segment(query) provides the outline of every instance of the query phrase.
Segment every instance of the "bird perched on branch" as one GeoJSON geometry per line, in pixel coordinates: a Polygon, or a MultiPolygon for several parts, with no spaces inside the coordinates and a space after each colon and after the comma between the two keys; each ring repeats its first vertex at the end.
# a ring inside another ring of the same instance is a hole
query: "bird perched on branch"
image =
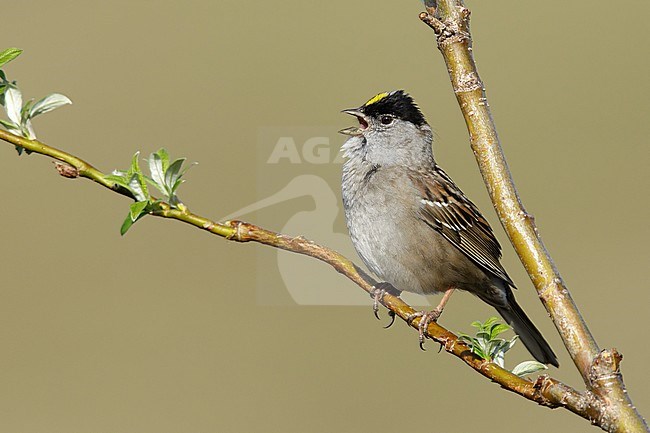
{"type": "Polygon", "coordinates": [[[357,118],[359,125],[339,131],[351,137],[341,146],[346,161],[343,167],[342,192],[345,215],[352,242],[361,258],[371,271],[397,290],[424,294],[445,293],[439,306],[431,312],[418,314],[421,343],[428,323],[437,320],[454,288],[467,291],[494,307],[519,336],[524,345],[539,362],[558,366],[557,358],[546,341],[515,300],[512,290],[514,284],[500,263],[501,248],[488,223],[477,208],[435,162],[432,151],[432,132],[419,108],[408,93],[398,90],[376,95],[360,107],[342,111],[357,118]]]}

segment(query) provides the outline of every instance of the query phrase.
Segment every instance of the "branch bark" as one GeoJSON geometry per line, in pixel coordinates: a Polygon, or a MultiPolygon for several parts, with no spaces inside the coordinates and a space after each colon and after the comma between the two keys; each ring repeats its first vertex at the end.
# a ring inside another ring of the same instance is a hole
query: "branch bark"
{"type": "MultiPolygon", "coordinates": [[[[604,408],[601,401],[593,396],[591,392],[582,393],[565,384],[545,375],[539,376],[535,382],[531,382],[473,354],[468,346],[454,334],[433,321],[426,330],[426,336],[436,341],[448,352],[460,359],[477,372],[508,390],[546,407],[553,408],[562,407],[592,422],[601,418],[604,408]]],[[[154,216],[177,220],[232,241],[241,242],[254,242],[312,257],[328,264],[369,294],[373,294],[376,282],[362,271],[351,261],[339,253],[299,236],[293,237],[267,230],[252,224],[240,221],[216,222],[186,210],[176,209],[164,204],[161,209],[151,214],[154,216]]],[[[45,155],[54,159],[58,173],[67,178],[83,177],[91,180],[118,194],[133,198],[129,192],[119,188],[112,182],[105,179],[106,175],[84,160],[35,140],[28,140],[0,129],[0,140],[23,147],[30,152],[45,155]]],[[[418,330],[419,319],[409,322],[409,318],[417,311],[398,297],[387,293],[379,300],[387,309],[403,320],[414,329],[418,330]]]]}
{"type": "Polygon", "coordinates": [[[532,281],[543,304],[550,315],[568,351],[590,392],[605,405],[603,414],[593,421],[607,431],[648,432],[648,426],[636,410],[626,392],[618,364],[623,357],[614,349],[601,351],[590,332],[540,237],[533,217],[524,209],[513,181],[502,150],[485,92],[485,88],[473,57],[470,27],[470,12],[461,0],[427,0],[426,5],[427,11],[420,14],[420,19],[435,31],[437,38],[437,45],[445,60],[453,88],[466,123],[470,137],[470,143],[497,214],[510,240],[532,281]]]}

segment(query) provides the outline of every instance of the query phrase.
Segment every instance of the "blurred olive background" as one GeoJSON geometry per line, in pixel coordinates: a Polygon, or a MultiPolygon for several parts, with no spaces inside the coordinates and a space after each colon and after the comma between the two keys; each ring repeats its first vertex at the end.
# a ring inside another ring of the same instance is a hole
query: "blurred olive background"
{"type": "MultiPolygon", "coordinates": [[[[232,244],[180,223],[145,217],[123,238],[118,231],[130,202],[87,181],[60,179],[48,159],[35,155],[19,158],[11,145],[0,146],[3,185],[0,310],[0,432],[340,432],[414,430],[449,432],[485,431],[596,431],[589,423],[561,409],[551,411],[500,389],[430,343],[426,352],[419,351],[416,334],[401,323],[385,331],[367,307],[275,305],[260,302],[260,290],[284,291],[275,263],[277,252],[257,244],[232,244]]],[[[467,134],[431,30],[419,22],[420,2],[328,1],[281,2],[137,1],[23,1],[5,5],[1,48],[16,46],[26,51],[4,69],[29,98],[57,91],[69,96],[74,103],[35,120],[38,138],[88,160],[104,171],[126,167],[136,149],[146,154],[162,146],[201,165],[191,170],[180,196],[194,212],[217,219],[258,200],[260,179],[255,161],[262,127],[330,127],[335,148],[345,140],[334,132],[353,123],[338,111],[360,104],[379,91],[404,88],[413,94],[439,135],[434,148],[439,162],[486,213],[504,246],[504,265],[519,286],[517,297],[559,354],[562,368],[550,373],[582,390],[581,382],[494,215],[468,144],[467,134]]],[[[642,414],[650,415],[650,378],[645,361],[650,351],[642,338],[650,299],[648,277],[648,103],[650,96],[647,22],[650,3],[642,0],[614,6],[606,1],[551,2],[467,2],[473,13],[474,50],[509,163],[527,210],[534,214],[543,237],[600,346],[617,348],[625,355],[623,370],[629,392],[642,414]]],[[[493,311],[468,295],[455,295],[440,322],[451,329],[468,332],[470,321],[487,318],[493,311]]],[[[285,218],[314,204],[299,198],[246,217],[271,229],[281,229],[285,218]]],[[[317,167],[337,194],[340,165],[317,167]]],[[[335,284],[353,292],[360,289],[332,272],[335,284]]],[[[520,347],[511,363],[528,357],[520,347]]],[[[339,213],[334,229],[346,231],[339,213]]]]}

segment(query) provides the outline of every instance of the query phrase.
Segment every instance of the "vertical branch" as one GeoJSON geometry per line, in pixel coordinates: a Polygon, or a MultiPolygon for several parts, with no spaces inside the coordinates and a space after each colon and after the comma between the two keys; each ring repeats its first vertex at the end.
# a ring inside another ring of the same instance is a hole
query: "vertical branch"
{"type": "Polygon", "coordinates": [[[472,53],[472,42],[469,25],[470,12],[464,5],[462,0],[427,0],[427,11],[420,14],[420,19],[432,28],[437,36],[437,44],[445,60],[453,88],[468,128],[471,146],[490,196],[502,224],[533,283],[541,300],[552,319],[571,357],[589,389],[605,401],[609,407],[616,410],[596,421],[605,429],[615,431],[647,431],[647,426],[635,409],[626,393],[618,365],[621,356],[615,351],[601,351],[592,336],[549,254],[539,236],[533,217],[526,212],[518,195],[502,150],[488,103],[483,83],[480,78],[472,53]],[[599,385],[606,376],[607,389],[599,385]]]}
{"type": "Polygon", "coordinates": [[[469,10],[458,1],[439,1],[437,9],[431,10],[422,19],[427,23],[431,22],[438,35],[438,46],[446,62],[453,88],[468,128],[472,148],[476,156],[480,170],[501,222],[522,262],[531,278],[544,305],[551,316],[573,360],[587,383],[592,360],[599,353],[599,349],[563,282],[550,256],[538,235],[533,219],[525,210],[520,200],[503,153],[491,114],[483,84],[479,76],[472,52],[472,42],[469,27],[469,10]]]}

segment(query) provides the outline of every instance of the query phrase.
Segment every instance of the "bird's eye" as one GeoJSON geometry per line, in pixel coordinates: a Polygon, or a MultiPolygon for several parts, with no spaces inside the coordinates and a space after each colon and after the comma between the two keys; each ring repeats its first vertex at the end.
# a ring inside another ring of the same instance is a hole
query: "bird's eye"
{"type": "Polygon", "coordinates": [[[384,125],[388,125],[392,123],[394,118],[392,116],[388,115],[384,115],[380,117],[380,122],[384,125]]]}

